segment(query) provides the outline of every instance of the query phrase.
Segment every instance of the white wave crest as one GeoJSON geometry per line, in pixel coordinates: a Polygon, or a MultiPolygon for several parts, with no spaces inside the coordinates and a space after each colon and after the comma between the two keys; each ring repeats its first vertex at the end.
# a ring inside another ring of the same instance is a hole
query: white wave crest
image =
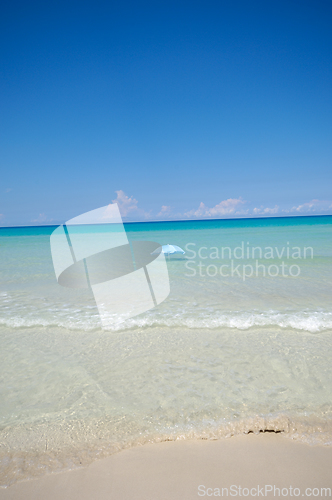
{"type": "MultiPolygon", "coordinates": [[[[292,329],[316,333],[332,329],[332,312],[322,311],[282,312],[275,311],[253,312],[231,311],[223,312],[204,310],[183,309],[176,311],[161,311],[155,310],[130,319],[125,321],[117,321],[106,329],[116,331],[135,328],[154,327],[183,327],[191,329],[205,329],[228,328],[242,330],[247,330],[254,327],[279,327],[285,329],[292,329]]],[[[97,314],[87,311],[73,311],[69,310],[65,313],[37,315],[31,314],[26,315],[18,314],[5,315],[0,318],[0,325],[12,328],[37,327],[60,327],[72,330],[81,330],[88,331],[102,328],[97,314]]]]}

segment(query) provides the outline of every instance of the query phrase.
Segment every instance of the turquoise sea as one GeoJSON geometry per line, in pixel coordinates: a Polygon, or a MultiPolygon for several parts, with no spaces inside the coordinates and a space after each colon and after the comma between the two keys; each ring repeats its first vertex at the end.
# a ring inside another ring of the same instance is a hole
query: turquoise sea
{"type": "Polygon", "coordinates": [[[150,442],[179,439],[222,439],[235,434],[270,430],[281,431],[285,437],[315,444],[332,445],[332,216],[253,219],[125,223],[128,241],[154,241],[162,245],[169,243],[183,247],[185,256],[166,257],[171,290],[167,299],[156,307],[133,318],[102,328],[94,297],[89,289],[71,289],[60,286],[55,278],[50,247],[50,236],[56,227],[0,228],[0,485],[7,485],[19,480],[50,472],[78,467],[127,447],[150,442]]]}

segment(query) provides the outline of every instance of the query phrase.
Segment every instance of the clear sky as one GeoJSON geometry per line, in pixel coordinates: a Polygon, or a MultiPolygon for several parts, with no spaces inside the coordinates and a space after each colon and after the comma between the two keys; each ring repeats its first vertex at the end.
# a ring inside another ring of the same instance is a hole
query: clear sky
{"type": "Polygon", "coordinates": [[[1,141],[0,150],[1,172],[0,225],[57,223],[117,200],[126,220],[181,218],[226,217],[332,213],[332,54],[332,4],[330,0],[244,1],[99,1],[14,1],[4,1],[0,18],[1,53],[1,141]]]}

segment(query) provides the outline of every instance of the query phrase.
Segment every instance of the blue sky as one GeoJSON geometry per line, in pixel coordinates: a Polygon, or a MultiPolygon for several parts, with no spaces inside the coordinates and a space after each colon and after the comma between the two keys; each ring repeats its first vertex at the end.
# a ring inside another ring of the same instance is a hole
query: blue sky
{"type": "Polygon", "coordinates": [[[332,213],[332,143],[331,139],[332,89],[332,7],[330,1],[267,1],[115,2],[110,1],[50,2],[14,2],[3,8],[0,23],[1,49],[1,174],[0,225],[59,223],[87,211],[117,201],[126,220],[287,215],[332,213]]]}

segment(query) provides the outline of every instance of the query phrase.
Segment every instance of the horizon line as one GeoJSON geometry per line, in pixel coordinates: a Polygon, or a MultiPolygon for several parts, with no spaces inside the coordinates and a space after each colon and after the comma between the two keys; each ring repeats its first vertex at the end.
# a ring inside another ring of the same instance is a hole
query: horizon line
{"type": "MultiPolygon", "coordinates": [[[[270,215],[266,216],[264,215],[253,217],[233,217],[221,218],[183,219],[152,220],[130,221],[123,221],[123,224],[133,224],[148,223],[171,222],[182,222],[215,221],[242,220],[272,219],[283,218],[313,217],[324,217],[328,216],[332,217],[332,214],[295,214],[293,215],[274,215],[276,216],[270,215]]],[[[62,222],[63,223],[48,224],[28,225],[0,226],[0,229],[10,228],[33,227],[55,227],[66,224],[62,222]]],[[[98,223],[98,225],[105,224],[110,224],[107,222],[102,223],[98,223]]],[[[91,225],[89,224],[81,224],[84,225],[91,225]]]]}

